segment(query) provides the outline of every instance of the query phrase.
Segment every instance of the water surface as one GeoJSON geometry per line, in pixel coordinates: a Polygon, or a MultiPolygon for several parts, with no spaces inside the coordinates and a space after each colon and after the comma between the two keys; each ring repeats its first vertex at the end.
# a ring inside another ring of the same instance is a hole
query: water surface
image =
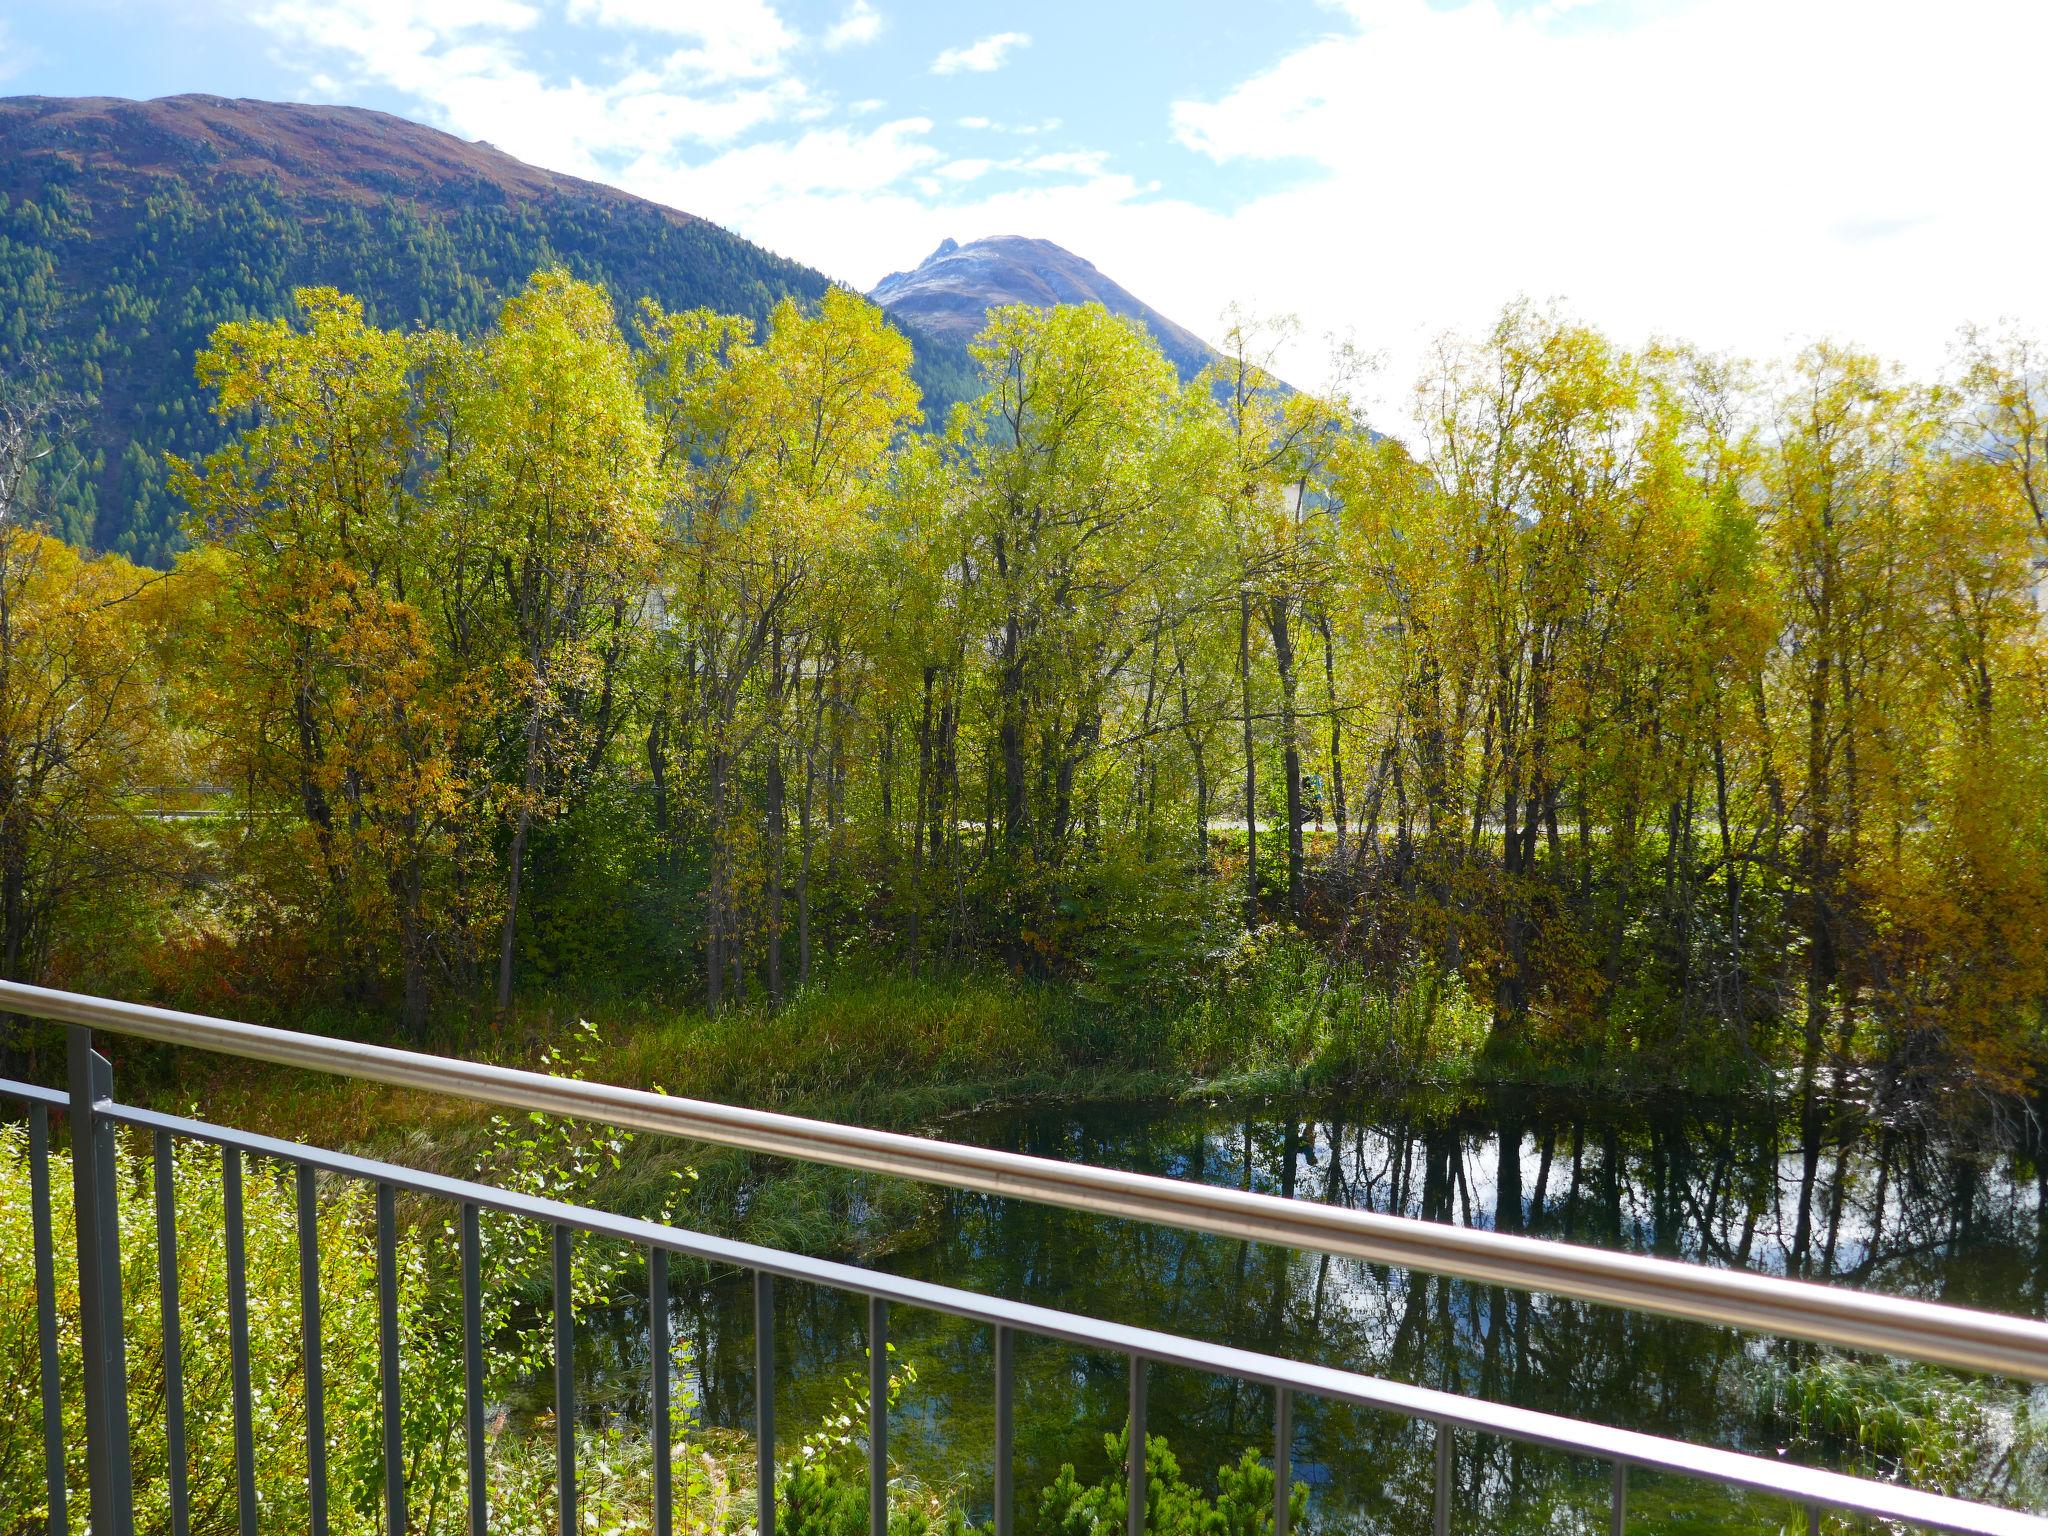
{"type": "MultiPolygon", "coordinates": [[[[2048,1173],[2030,1134],[1902,1131],[1855,1114],[1669,1100],[1617,1109],[1525,1092],[1501,1092],[1452,1106],[1389,1102],[1035,1109],[948,1124],[951,1138],[1367,1210],[1809,1278],[2038,1317],[2048,1308],[2048,1173]]],[[[901,1274],[1529,1407],[1767,1455],[1785,1450],[1783,1430],[1758,1407],[1774,1381],[1822,1356],[1815,1348],[1575,1302],[967,1194],[934,1194],[920,1238],[876,1261],[901,1274]]],[[[992,1362],[987,1329],[897,1309],[891,1335],[919,1375],[895,1420],[892,1452],[926,1482],[952,1482],[977,1518],[988,1509],[992,1362]]],[[[1304,1401],[1297,1409],[1293,1458],[1318,1526],[1363,1531],[1427,1529],[1431,1431],[1365,1410],[1304,1401]]],[[[1100,1440],[1124,1421],[1125,1361],[1056,1344],[1019,1340],[1016,1484],[1027,1507],[1064,1460],[1090,1478],[1111,1470],[1100,1440]]],[[[1606,1468],[1466,1434],[1458,1438],[1458,1528],[1525,1531],[1605,1529],[1606,1468]]],[[[786,1282],[778,1286],[778,1420],[785,1451],[826,1413],[844,1378],[864,1376],[865,1301],[786,1282]]],[[[724,1276],[678,1302],[677,1331],[691,1346],[683,1387],[706,1426],[752,1426],[752,1295],[743,1277],[724,1276]]],[[[1249,1445],[1271,1453],[1271,1393],[1231,1381],[1154,1369],[1149,1423],[1200,1481],[1249,1445]]],[[[1631,1530],[1778,1529],[1797,1513],[1676,1479],[1637,1477],[1631,1530]]],[[[623,1314],[591,1332],[582,1369],[595,1402],[631,1413],[645,1368],[644,1318],[623,1314]]]]}

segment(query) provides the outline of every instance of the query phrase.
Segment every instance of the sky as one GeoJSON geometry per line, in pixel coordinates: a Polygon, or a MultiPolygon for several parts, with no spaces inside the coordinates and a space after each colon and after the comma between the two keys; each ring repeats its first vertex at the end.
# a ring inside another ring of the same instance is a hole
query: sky
{"type": "Polygon", "coordinates": [[[1213,336],[1227,307],[1298,322],[1283,371],[1313,386],[1337,341],[1378,356],[1377,397],[1402,400],[1435,335],[1480,329],[1511,298],[1552,299],[1631,345],[1658,335],[1766,359],[1822,336],[1851,340],[1932,371],[1962,322],[2044,322],[2039,266],[2048,214],[2037,172],[2047,0],[922,0],[7,0],[0,8],[0,93],[147,97],[185,92],[354,104],[394,112],[707,217],[862,290],[951,238],[1020,233],[1059,241],[1192,330],[1213,336]]]}

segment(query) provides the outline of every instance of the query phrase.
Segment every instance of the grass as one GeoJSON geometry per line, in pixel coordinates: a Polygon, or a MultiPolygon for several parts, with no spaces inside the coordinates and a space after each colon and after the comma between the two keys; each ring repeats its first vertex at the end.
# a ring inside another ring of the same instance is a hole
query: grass
{"type": "MultiPolygon", "coordinates": [[[[928,1126],[956,1115],[1035,1100],[1119,1101],[1478,1084],[1485,1018],[1457,981],[1419,974],[1385,990],[1350,972],[1327,973],[1306,943],[1263,940],[1226,956],[1215,985],[1176,1002],[1117,1006],[1058,982],[1022,979],[989,969],[917,976],[886,972],[847,974],[801,993],[778,1010],[757,1002],[714,1013],[647,995],[544,994],[522,998],[509,1025],[445,1021],[426,1049],[671,1094],[889,1126],[928,1126]],[[595,1038],[566,1058],[558,1053],[583,1020],[595,1022],[595,1038]]],[[[193,1103],[263,1129],[288,1130],[315,1121],[345,1141],[384,1143],[397,1123],[430,1138],[482,1113],[464,1102],[116,1040],[117,1070],[160,1102],[193,1103]]],[[[343,1010],[309,1010],[276,1022],[354,1039],[385,1037],[379,1020],[343,1010]]]]}
{"type": "Polygon", "coordinates": [[[1823,1356],[1797,1364],[1775,1361],[1756,1370],[1753,1381],[1756,1412],[1767,1433],[1806,1459],[1952,1496],[2039,1505],[2048,1492],[2048,1421],[2028,1388],[1993,1378],[1965,1375],[1915,1363],[1823,1356]]]}
{"type": "MultiPolygon", "coordinates": [[[[1455,1099],[1501,1083],[1539,1080],[1613,1095],[1631,1080],[1660,1087],[1652,1073],[1617,1073],[1613,1051],[1588,1051],[1564,1063],[1501,1049],[1487,1008],[1457,977],[1414,966],[1387,984],[1285,930],[1266,928],[1244,935],[1213,961],[1200,988],[1134,1002],[1102,998],[1072,983],[1024,978],[988,967],[934,974],[845,969],[775,1009],[758,1000],[715,1013],[647,991],[528,992],[508,1022],[459,1008],[444,1013],[424,1048],[640,1089],[895,1129],[934,1130],[956,1116],[1033,1101],[1134,1102],[1197,1098],[1245,1103],[1284,1096],[1385,1093],[1455,1099]]],[[[309,1138],[453,1176],[490,1175],[506,1135],[488,1108],[461,1100],[111,1039],[123,1096],[288,1138],[309,1138]]],[[[563,1196],[643,1214],[660,1208],[684,1175],[694,1179],[693,1222],[778,1247],[869,1255],[917,1237],[926,1196],[906,1184],[644,1136],[563,1196]]],[[[389,1020],[359,1010],[291,1009],[257,1020],[354,1038],[389,1039],[389,1020]]],[[[61,1075],[59,1049],[45,1049],[41,1078],[61,1075]]]]}

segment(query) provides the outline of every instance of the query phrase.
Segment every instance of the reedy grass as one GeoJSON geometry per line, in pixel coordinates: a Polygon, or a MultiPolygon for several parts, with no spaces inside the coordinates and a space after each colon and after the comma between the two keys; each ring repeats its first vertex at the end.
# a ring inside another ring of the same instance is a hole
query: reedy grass
{"type": "MultiPolygon", "coordinates": [[[[1119,1002],[1072,982],[1015,975],[990,967],[931,972],[844,967],[774,1008],[758,997],[716,1012],[651,991],[600,988],[527,992],[508,1021],[483,1013],[446,1012],[422,1047],[539,1070],[563,1070],[559,1042],[582,1041],[571,1070],[594,1081],[895,1129],[940,1130],[953,1118],[1034,1102],[1257,1101],[1302,1095],[1395,1094],[1451,1106],[1507,1081],[1617,1093],[1630,1081],[1600,1052],[1563,1064],[1498,1051],[1485,1008],[1456,976],[1413,965],[1388,984],[1288,930],[1266,927],[1245,935],[1211,962],[1202,986],[1178,996],[1119,1002]]],[[[495,1134],[490,1110],[464,1101],[115,1040],[113,1044],[124,1094],[278,1135],[364,1149],[397,1162],[462,1175],[489,1159],[495,1134]]],[[[591,1202],[627,1211],[653,1211],[686,1171],[698,1179],[688,1219],[707,1228],[785,1247],[872,1255],[915,1238],[926,1198],[910,1185],[645,1136],[586,1192],[591,1202]]],[[[269,1021],[344,1036],[389,1038],[387,1022],[356,1010],[279,1008],[269,1021]]]]}

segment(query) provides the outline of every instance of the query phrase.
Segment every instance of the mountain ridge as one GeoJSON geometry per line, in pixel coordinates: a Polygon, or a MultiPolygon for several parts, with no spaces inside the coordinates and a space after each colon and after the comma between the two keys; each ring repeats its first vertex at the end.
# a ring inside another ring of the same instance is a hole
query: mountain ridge
{"type": "Polygon", "coordinates": [[[965,344],[981,329],[988,310],[1013,302],[1043,306],[1097,302],[1114,314],[1142,321],[1184,379],[1190,379],[1217,356],[1210,345],[1130,292],[1078,254],[1046,239],[1006,234],[963,243],[948,237],[914,269],[890,273],[868,291],[871,299],[933,337],[965,344]]]}
{"type": "MultiPolygon", "coordinates": [[[[417,121],[370,108],[300,103],[190,93],[150,99],[28,96],[0,98],[0,135],[16,155],[55,154],[81,169],[114,167],[166,175],[193,168],[217,175],[265,175],[290,191],[368,203],[417,191],[417,178],[434,174],[442,185],[488,186],[529,196],[574,195],[621,204],[647,202],[617,188],[533,166],[483,141],[469,141],[417,121]]],[[[652,203],[679,224],[697,216],[652,203]]]]}

